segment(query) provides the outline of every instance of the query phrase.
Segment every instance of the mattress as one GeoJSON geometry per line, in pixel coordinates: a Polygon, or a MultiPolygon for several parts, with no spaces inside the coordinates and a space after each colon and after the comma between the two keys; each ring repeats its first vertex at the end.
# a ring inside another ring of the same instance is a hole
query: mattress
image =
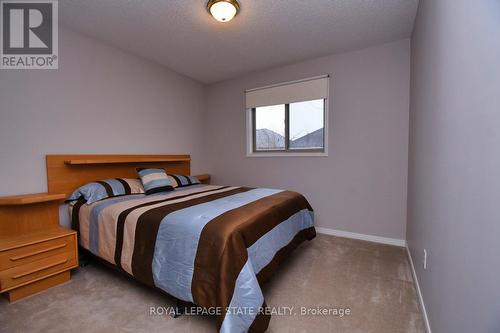
{"type": "Polygon", "coordinates": [[[281,261],[302,242],[314,238],[316,234],[313,224],[313,210],[305,198],[299,193],[275,189],[206,185],[197,185],[155,195],[128,195],[106,199],[89,205],[79,201],[73,208],[72,221],[74,228],[79,229],[79,245],[146,284],[159,288],[179,299],[207,308],[217,309],[218,328],[220,332],[266,331],[270,319],[260,285],[272,275],[281,261]]]}

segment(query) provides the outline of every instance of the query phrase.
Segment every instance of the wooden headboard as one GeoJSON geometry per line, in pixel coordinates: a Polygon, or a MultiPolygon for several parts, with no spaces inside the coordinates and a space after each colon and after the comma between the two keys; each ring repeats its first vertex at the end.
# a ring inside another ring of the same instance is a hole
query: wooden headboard
{"type": "Polygon", "coordinates": [[[146,168],[153,167],[164,168],[169,173],[173,173],[190,175],[190,155],[47,155],[46,160],[48,188],[48,193],[62,193],[68,195],[72,193],[75,189],[87,183],[97,180],[113,178],[137,178],[136,168],[146,168]]]}

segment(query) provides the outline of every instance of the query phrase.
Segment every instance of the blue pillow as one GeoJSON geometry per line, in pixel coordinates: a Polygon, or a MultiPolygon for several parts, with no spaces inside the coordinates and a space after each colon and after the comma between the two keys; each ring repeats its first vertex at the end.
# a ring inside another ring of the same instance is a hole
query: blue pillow
{"type": "Polygon", "coordinates": [[[174,188],[171,183],[164,169],[151,168],[149,169],[137,169],[140,178],[146,195],[162,192],[172,191],[174,188]]]}
{"type": "Polygon", "coordinates": [[[115,178],[117,179],[110,179],[92,182],[80,187],[71,194],[67,201],[74,201],[82,198],[89,204],[111,197],[133,194],[143,194],[144,190],[141,182],[137,179],[115,178]]]}

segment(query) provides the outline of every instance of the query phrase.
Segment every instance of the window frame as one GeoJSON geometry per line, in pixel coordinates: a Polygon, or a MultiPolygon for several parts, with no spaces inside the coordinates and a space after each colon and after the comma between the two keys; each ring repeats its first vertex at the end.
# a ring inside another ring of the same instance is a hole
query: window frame
{"type": "MultiPolygon", "coordinates": [[[[329,97],[323,99],[324,106],[323,111],[323,148],[306,148],[302,149],[298,148],[290,148],[289,136],[290,114],[290,103],[284,103],[285,107],[285,149],[258,150],[256,146],[256,107],[247,109],[247,157],[260,157],[299,156],[312,156],[323,157],[328,156],[328,115],[329,97]]],[[[307,101],[299,101],[303,103],[307,101]]]]}

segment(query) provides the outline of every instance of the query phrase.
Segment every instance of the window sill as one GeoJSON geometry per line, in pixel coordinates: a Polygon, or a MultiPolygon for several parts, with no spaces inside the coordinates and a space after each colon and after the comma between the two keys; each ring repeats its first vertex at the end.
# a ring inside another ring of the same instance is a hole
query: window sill
{"type": "Polygon", "coordinates": [[[252,153],[247,153],[246,157],[252,157],[250,158],[257,157],[309,157],[328,157],[328,153],[326,152],[260,152],[262,153],[256,152],[258,153],[250,152],[252,153]]]}

